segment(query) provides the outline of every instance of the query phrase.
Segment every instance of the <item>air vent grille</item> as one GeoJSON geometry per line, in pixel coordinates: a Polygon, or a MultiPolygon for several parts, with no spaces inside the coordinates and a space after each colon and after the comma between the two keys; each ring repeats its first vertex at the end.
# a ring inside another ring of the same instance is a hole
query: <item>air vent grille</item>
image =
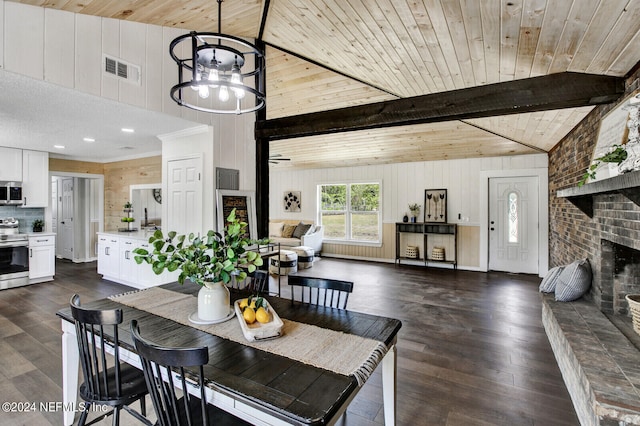
{"type": "Polygon", "coordinates": [[[103,67],[104,73],[137,85],[141,85],[141,77],[140,66],[132,64],[115,57],[104,55],[103,57],[104,69],[103,67]]]}

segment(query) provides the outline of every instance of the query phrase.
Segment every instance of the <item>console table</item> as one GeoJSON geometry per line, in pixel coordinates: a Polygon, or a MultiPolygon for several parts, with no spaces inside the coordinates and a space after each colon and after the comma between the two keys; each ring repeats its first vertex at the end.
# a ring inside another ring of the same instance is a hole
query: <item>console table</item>
{"type": "Polygon", "coordinates": [[[457,269],[457,224],[443,223],[416,223],[398,222],[396,225],[396,255],[395,262],[399,265],[402,260],[423,260],[426,267],[429,262],[445,263],[452,265],[454,269],[457,269]],[[430,236],[435,235],[449,235],[453,240],[453,254],[447,259],[442,260],[430,258],[427,250],[430,236]],[[401,233],[418,234],[422,234],[423,238],[423,251],[422,255],[416,259],[407,257],[402,255],[402,248],[400,245],[401,233]]]}

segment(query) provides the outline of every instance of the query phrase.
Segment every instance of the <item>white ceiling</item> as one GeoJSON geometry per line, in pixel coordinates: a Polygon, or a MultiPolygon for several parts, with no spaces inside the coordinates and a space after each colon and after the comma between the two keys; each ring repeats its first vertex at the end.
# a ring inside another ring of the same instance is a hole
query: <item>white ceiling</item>
{"type": "Polygon", "coordinates": [[[135,107],[1,70],[0,71],[0,146],[12,147],[50,152],[52,157],[95,162],[110,162],[161,154],[161,142],[157,136],[182,130],[200,125],[183,119],[135,107]],[[123,133],[121,128],[134,128],[134,133],[123,133]],[[94,138],[95,142],[89,143],[82,140],[86,137],[94,138]],[[65,149],[57,149],[53,145],[63,145],[65,149]]]}

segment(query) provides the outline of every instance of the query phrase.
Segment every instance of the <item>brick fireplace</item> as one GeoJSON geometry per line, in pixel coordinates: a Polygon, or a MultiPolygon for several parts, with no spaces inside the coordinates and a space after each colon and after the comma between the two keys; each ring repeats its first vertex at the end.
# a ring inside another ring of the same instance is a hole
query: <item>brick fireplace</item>
{"type": "MultiPolygon", "coordinates": [[[[565,265],[582,258],[588,258],[594,275],[590,292],[581,300],[569,303],[555,302],[552,296],[543,296],[542,319],[557,361],[582,424],[607,425],[640,425],[640,375],[636,373],[640,352],[639,336],[633,332],[625,294],[640,293],[640,172],[634,172],[578,188],[577,183],[591,162],[602,118],[619,104],[599,106],[549,153],[549,242],[549,266],[565,265]],[[580,197],[570,196],[574,190],[581,193],[580,197]],[[583,194],[587,186],[592,193],[583,194]]],[[[640,87],[640,72],[637,68],[627,82],[626,93],[620,101],[640,87]]]]}

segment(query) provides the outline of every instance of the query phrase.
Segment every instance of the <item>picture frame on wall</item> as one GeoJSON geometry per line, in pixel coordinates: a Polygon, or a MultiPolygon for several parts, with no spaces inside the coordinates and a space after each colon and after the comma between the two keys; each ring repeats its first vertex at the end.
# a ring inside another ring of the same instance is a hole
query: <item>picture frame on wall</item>
{"type": "Polygon", "coordinates": [[[285,212],[300,212],[301,208],[301,191],[285,191],[283,199],[283,205],[285,212]]]}
{"type": "Polygon", "coordinates": [[[217,190],[217,223],[218,231],[221,232],[224,228],[226,219],[233,209],[236,208],[236,216],[240,221],[248,223],[246,236],[251,239],[258,239],[257,234],[256,204],[255,197],[255,192],[251,191],[227,190],[217,190]]]}
{"type": "Polygon", "coordinates": [[[447,189],[425,189],[424,206],[424,221],[428,223],[447,223],[447,189]]]}

